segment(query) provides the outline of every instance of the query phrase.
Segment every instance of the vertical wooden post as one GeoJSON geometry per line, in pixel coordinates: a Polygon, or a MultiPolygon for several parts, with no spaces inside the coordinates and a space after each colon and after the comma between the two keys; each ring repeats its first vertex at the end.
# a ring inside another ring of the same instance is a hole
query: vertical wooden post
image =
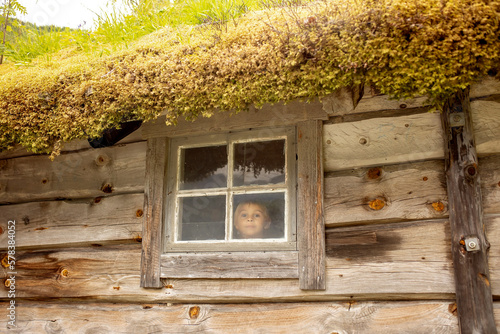
{"type": "Polygon", "coordinates": [[[322,121],[305,121],[298,124],[298,192],[297,211],[298,227],[299,269],[300,288],[304,290],[325,290],[325,279],[325,233],[323,209],[323,176],[322,133],[322,121]]]}
{"type": "Polygon", "coordinates": [[[140,286],[147,288],[162,288],[160,276],[160,258],[162,251],[161,247],[162,243],[162,224],[164,208],[164,185],[167,157],[167,138],[152,138],[147,140],[146,167],[145,190],[144,212],[145,212],[143,225],[142,240],[141,267],[141,275],[140,286]]]}
{"type": "Polygon", "coordinates": [[[454,266],[454,272],[459,323],[461,333],[497,333],[494,318],[487,255],[489,244],[486,238],[483,220],[481,193],[478,171],[478,161],[475,148],[470,108],[469,89],[457,93],[445,103],[442,114],[442,120],[445,138],[445,168],[449,205],[449,215],[451,230],[452,255],[454,266]]]}

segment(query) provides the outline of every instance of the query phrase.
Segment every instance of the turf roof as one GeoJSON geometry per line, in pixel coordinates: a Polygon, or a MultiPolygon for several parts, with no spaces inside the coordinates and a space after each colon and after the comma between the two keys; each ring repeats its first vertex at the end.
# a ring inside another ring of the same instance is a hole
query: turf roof
{"type": "Polygon", "coordinates": [[[437,108],[450,95],[498,69],[500,57],[500,2],[480,0],[333,0],[316,2],[294,7],[286,6],[247,14],[230,22],[199,26],[166,27],[133,43],[126,49],[107,56],[98,56],[69,49],[52,56],[50,61],[40,59],[28,67],[0,66],[0,149],[5,150],[19,144],[34,152],[57,154],[64,143],[74,139],[98,137],[104,130],[127,120],[152,120],[167,112],[167,122],[175,123],[178,117],[193,119],[200,116],[208,117],[215,111],[243,111],[251,105],[325,96],[340,88],[367,82],[395,99],[426,95],[437,108]]]}

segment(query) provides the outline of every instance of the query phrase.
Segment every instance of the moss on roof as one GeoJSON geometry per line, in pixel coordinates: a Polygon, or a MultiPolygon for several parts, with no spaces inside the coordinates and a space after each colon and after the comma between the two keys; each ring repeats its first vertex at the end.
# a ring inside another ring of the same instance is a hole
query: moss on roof
{"type": "Polygon", "coordinates": [[[179,117],[194,119],[199,116],[209,117],[215,110],[245,110],[249,105],[328,95],[338,88],[368,82],[396,99],[425,95],[437,106],[452,93],[469,85],[498,67],[500,55],[500,2],[483,0],[334,0],[316,2],[296,7],[282,7],[247,14],[239,19],[222,24],[172,28],[166,27],[134,43],[127,49],[102,57],[69,49],[52,56],[49,61],[41,59],[28,67],[0,67],[0,149],[7,149],[18,143],[34,152],[58,153],[63,143],[75,139],[99,136],[105,129],[131,119],[152,120],[167,111],[167,122],[174,122],[179,117]]]}

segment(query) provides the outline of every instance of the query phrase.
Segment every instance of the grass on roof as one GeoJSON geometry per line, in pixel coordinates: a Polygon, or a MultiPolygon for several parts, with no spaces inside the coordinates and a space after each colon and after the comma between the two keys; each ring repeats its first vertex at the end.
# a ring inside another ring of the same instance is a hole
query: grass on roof
{"type": "Polygon", "coordinates": [[[226,20],[213,21],[200,25],[174,25],[161,28],[109,53],[86,51],[73,46],[50,56],[33,60],[30,66],[7,69],[0,77],[0,148],[7,149],[18,143],[33,151],[57,154],[64,142],[76,139],[99,136],[103,130],[127,120],[151,120],[167,112],[167,121],[174,123],[178,117],[193,119],[200,116],[208,117],[216,110],[243,111],[251,104],[259,105],[301,98],[306,99],[328,95],[339,88],[365,83],[373,85],[384,93],[400,99],[425,94],[436,107],[452,94],[498,68],[500,47],[500,3],[496,1],[476,0],[326,0],[306,4],[288,5],[252,12],[226,20]]]}

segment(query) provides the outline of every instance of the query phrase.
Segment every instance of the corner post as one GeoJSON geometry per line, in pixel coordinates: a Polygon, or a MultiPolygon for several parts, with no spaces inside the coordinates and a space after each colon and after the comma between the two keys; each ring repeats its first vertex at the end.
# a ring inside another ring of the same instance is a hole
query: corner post
{"type": "Polygon", "coordinates": [[[444,133],[445,167],[449,205],[449,215],[451,230],[451,248],[454,268],[457,305],[460,333],[497,333],[495,325],[487,255],[489,244],[486,238],[483,217],[480,183],[478,172],[478,160],[475,147],[471,116],[471,109],[468,89],[455,93],[444,105],[442,115],[442,121],[444,133]]]}

